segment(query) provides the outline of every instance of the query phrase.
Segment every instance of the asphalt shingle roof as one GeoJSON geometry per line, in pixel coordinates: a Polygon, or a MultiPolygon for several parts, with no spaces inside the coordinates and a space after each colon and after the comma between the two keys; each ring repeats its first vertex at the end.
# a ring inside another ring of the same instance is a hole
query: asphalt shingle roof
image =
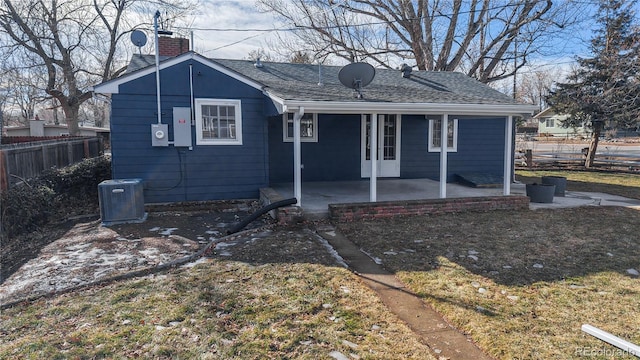
{"type": "MultiPolygon", "coordinates": [[[[410,78],[404,78],[399,70],[377,69],[373,81],[362,89],[363,99],[357,99],[353,90],[342,85],[338,78],[339,66],[321,66],[320,73],[317,64],[300,64],[269,62],[262,62],[263,67],[256,67],[253,60],[210,59],[218,64],[238,74],[263,85],[266,91],[285,100],[357,102],[430,103],[473,104],[500,104],[509,105],[518,103],[508,96],[472,78],[457,72],[413,71],[410,78]],[[322,86],[318,85],[321,79],[322,86]]],[[[154,56],[143,56],[137,55],[132,58],[127,73],[155,64],[154,56]]]]}

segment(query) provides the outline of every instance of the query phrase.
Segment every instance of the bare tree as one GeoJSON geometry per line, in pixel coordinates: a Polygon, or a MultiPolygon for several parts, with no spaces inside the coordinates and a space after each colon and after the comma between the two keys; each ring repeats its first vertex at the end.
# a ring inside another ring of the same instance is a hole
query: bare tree
{"type": "Polygon", "coordinates": [[[557,37],[579,21],[586,6],[584,2],[569,0],[554,4],[549,0],[453,0],[449,1],[407,0],[258,0],[264,10],[276,13],[283,20],[296,28],[295,35],[300,39],[301,51],[308,51],[320,58],[332,55],[354,62],[366,60],[385,67],[392,67],[400,61],[414,60],[417,68],[423,70],[462,71],[484,82],[490,82],[506,78],[525,65],[532,54],[553,52],[549,40],[557,37]]]}
{"type": "Polygon", "coordinates": [[[118,62],[121,41],[137,26],[150,26],[153,12],[147,10],[148,22],[142,25],[136,17],[140,12],[144,12],[150,4],[167,8],[177,13],[190,7],[190,2],[181,1],[107,0],[38,0],[20,1],[4,0],[0,6],[0,35],[4,41],[1,50],[13,57],[19,57],[22,64],[20,70],[45,74],[45,84],[42,89],[52,98],[56,100],[63,111],[71,135],[79,134],[78,117],[81,104],[92,97],[91,85],[108,80],[119,74],[124,69],[123,64],[118,62]]]}
{"type": "Polygon", "coordinates": [[[519,77],[520,81],[517,85],[517,93],[515,98],[519,101],[525,103],[535,104],[539,105],[539,110],[542,111],[547,106],[545,99],[553,85],[557,81],[562,77],[560,69],[551,68],[547,67],[542,69],[520,72],[519,77]]]}

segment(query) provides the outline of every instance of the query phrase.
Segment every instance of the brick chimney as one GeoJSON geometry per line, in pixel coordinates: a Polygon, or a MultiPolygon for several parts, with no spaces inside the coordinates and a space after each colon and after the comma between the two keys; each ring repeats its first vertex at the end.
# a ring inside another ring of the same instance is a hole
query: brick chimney
{"type": "Polygon", "coordinates": [[[167,36],[162,36],[158,38],[159,54],[161,56],[165,56],[174,57],[189,51],[189,40],[184,38],[175,38],[167,36]]]}

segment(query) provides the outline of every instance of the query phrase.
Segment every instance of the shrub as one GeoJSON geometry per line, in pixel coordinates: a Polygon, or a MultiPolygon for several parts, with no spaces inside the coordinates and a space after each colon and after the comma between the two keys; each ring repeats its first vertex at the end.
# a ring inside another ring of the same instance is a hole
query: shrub
{"type": "Polygon", "coordinates": [[[107,157],[91,158],[65,168],[47,170],[40,176],[13,187],[1,195],[2,207],[1,222],[6,236],[10,237],[32,231],[52,221],[58,221],[73,216],[96,213],[98,209],[98,184],[102,181],[111,178],[110,161],[107,157]]]}

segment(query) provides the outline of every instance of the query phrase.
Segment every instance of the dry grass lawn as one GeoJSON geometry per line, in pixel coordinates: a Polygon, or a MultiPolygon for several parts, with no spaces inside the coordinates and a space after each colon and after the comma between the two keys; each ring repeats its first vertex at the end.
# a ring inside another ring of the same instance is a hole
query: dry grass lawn
{"type": "Polygon", "coordinates": [[[288,230],[284,229],[262,237],[250,237],[238,245],[224,247],[224,255],[216,254],[195,266],[178,268],[163,273],[82,290],[4,309],[0,315],[0,359],[122,359],[135,358],[158,359],[335,359],[340,355],[356,359],[432,359],[428,348],[419,342],[410,329],[386,310],[375,294],[352,273],[339,265],[315,235],[302,229],[288,230]]]}
{"type": "Polygon", "coordinates": [[[451,215],[407,217],[387,220],[340,224],[340,230],[364,250],[381,261],[384,266],[395,273],[411,290],[429,303],[459,329],[470,335],[486,353],[500,359],[574,359],[588,353],[597,359],[626,358],[612,347],[581,332],[581,325],[586,323],[598,327],[636,343],[640,343],[640,280],[627,272],[628,268],[640,270],[640,211],[623,208],[583,207],[583,208],[510,212],[464,213],[451,215]]]}

